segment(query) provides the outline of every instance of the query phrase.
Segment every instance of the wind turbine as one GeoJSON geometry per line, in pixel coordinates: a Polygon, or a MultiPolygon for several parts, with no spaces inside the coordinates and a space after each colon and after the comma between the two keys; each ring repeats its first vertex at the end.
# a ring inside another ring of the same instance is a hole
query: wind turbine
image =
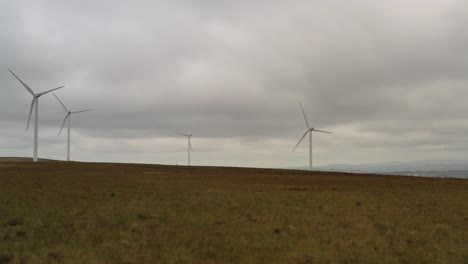
{"type": "Polygon", "coordinates": [[[191,163],[190,160],[191,156],[190,156],[192,148],[191,141],[192,131],[188,132],[190,133],[184,134],[186,133],[182,133],[176,132],[176,133],[187,137],[188,139],[188,164],[190,167],[191,163]]]}
{"type": "Polygon", "coordinates": [[[30,110],[27,126],[26,130],[28,130],[33,108],[35,108],[35,118],[34,125],[35,123],[34,132],[34,144],[33,157],[33,161],[36,162],[38,161],[38,116],[39,106],[38,108],[39,101],[39,97],[46,94],[56,90],[65,87],[63,86],[62,86],[46,91],[39,93],[34,93],[32,89],[15,74],[12,70],[8,69],[11,74],[32,94],[33,98],[31,105],[30,110]]]}
{"type": "Polygon", "coordinates": [[[66,115],[61,128],[59,132],[59,136],[60,135],[63,128],[67,120],[68,120],[68,127],[67,146],[67,161],[70,161],[70,136],[71,118],[71,114],[73,114],[85,112],[93,110],[91,109],[76,111],[71,111],[66,108],[66,107],[56,95],[54,92],[53,94],[58,101],[62,106],[64,109],[66,113],[66,115]]]}
{"type": "Polygon", "coordinates": [[[306,136],[308,133],[309,135],[309,167],[311,170],[313,166],[312,157],[312,133],[315,132],[327,133],[331,133],[331,132],[320,130],[317,129],[309,126],[309,122],[308,121],[305,113],[301,103],[299,103],[302,111],[307,128],[307,129],[297,144],[292,151],[294,151],[299,145],[306,136]]]}

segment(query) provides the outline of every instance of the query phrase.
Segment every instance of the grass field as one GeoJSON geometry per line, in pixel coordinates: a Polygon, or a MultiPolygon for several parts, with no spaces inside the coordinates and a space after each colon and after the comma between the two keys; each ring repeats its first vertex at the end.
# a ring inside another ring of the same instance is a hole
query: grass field
{"type": "Polygon", "coordinates": [[[33,163],[9,161],[0,163],[0,264],[5,263],[468,263],[468,180],[440,179],[256,169],[113,164],[46,162],[33,163]]]}

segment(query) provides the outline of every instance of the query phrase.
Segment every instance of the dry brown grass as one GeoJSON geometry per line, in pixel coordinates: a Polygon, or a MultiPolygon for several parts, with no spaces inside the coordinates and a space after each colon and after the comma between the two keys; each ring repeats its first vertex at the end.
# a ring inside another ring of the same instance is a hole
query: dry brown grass
{"type": "Polygon", "coordinates": [[[0,263],[468,263],[468,180],[421,178],[255,169],[109,164],[42,162],[36,164],[25,162],[10,162],[0,167],[0,263]]]}

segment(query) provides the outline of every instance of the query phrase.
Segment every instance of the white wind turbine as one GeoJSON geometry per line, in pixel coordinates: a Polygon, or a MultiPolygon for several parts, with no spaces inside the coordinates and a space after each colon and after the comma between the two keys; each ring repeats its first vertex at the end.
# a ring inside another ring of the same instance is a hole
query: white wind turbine
{"type": "Polygon", "coordinates": [[[310,127],[305,113],[301,103],[299,103],[302,111],[307,128],[307,129],[297,144],[294,148],[293,151],[295,150],[306,136],[308,133],[309,135],[309,167],[311,170],[313,166],[312,157],[312,133],[315,132],[327,133],[331,133],[331,132],[320,130],[313,128],[310,127]]]}
{"type": "Polygon", "coordinates": [[[67,114],[66,115],[60,130],[59,132],[59,136],[60,135],[63,128],[67,120],[68,120],[68,127],[67,146],[67,161],[70,161],[70,136],[71,118],[71,114],[73,114],[85,112],[93,110],[91,109],[76,111],[71,111],[66,108],[66,107],[56,95],[54,92],[53,94],[58,101],[62,106],[67,114]]]}
{"type": "Polygon", "coordinates": [[[190,167],[191,163],[190,160],[191,156],[190,156],[192,148],[191,141],[192,131],[188,132],[190,133],[184,134],[186,133],[182,133],[176,132],[176,133],[187,137],[188,139],[188,164],[190,167]]]}
{"type": "Polygon", "coordinates": [[[33,161],[36,162],[38,161],[38,118],[39,106],[38,108],[39,101],[39,97],[46,94],[58,89],[65,87],[63,86],[62,86],[46,91],[39,93],[34,93],[32,89],[24,82],[12,71],[8,69],[11,74],[32,94],[33,98],[31,105],[30,110],[27,126],[26,130],[28,130],[33,108],[35,108],[35,118],[34,125],[35,123],[34,132],[34,144],[33,157],[33,161]]]}

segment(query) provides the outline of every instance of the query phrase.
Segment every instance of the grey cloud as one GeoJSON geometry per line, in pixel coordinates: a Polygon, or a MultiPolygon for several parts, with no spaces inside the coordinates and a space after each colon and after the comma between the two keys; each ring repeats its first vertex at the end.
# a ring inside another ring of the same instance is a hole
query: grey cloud
{"type": "MultiPolygon", "coordinates": [[[[457,156],[468,151],[463,144],[457,144],[466,132],[468,107],[464,102],[468,97],[468,55],[464,51],[468,43],[468,3],[460,0],[401,1],[209,1],[141,1],[134,3],[123,1],[40,1],[21,1],[5,3],[0,13],[0,55],[2,98],[0,119],[2,123],[16,123],[18,148],[32,140],[22,136],[30,99],[25,90],[5,69],[12,68],[35,89],[42,90],[65,84],[66,88],[57,92],[70,108],[94,108],[93,112],[73,119],[73,124],[82,145],[95,144],[88,156],[109,160],[108,153],[119,151],[118,159],[149,160],[152,154],[141,142],[154,142],[155,152],[165,141],[177,144],[173,131],[192,129],[207,145],[198,162],[212,160],[214,153],[230,153],[224,147],[242,143],[240,149],[213,162],[222,163],[231,158],[228,164],[274,166],[282,164],[302,164],[301,160],[294,161],[285,143],[293,145],[305,127],[298,104],[302,100],[312,124],[335,131],[332,137],[317,137],[317,148],[323,151],[323,162],[363,162],[376,157],[374,151],[380,151],[378,157],[383,161],[394,159],[393,151],[404,153],[400,158],[416,160],[428,156],[416,151],[440,144],[448,147],[435,150],[432,155],[457,156]],[[343,148],[361,149],[362,154],[354,158],[343,155],[343,148]],[[118,144],[119,140],[140,142],[136,145],[118,144]],[[265,149],[254,153],[248,147],[265,149]],[[108,139],[112,147],[99,142],[108,139]]],[[[41,151],[54,146],[53,137],[44,133],[59,129],[64,114],[52,96],[41,100],[41,136],[52,140],[41,143],[41,151]]],[[[15,133],[2,131],[2,138],[14,139],[15,133]]],[[[3,139],[0,155],[8,155],[3,139]]],[[[154,153],[155,157],[165,160],[164,154],[154,153]]]]}

